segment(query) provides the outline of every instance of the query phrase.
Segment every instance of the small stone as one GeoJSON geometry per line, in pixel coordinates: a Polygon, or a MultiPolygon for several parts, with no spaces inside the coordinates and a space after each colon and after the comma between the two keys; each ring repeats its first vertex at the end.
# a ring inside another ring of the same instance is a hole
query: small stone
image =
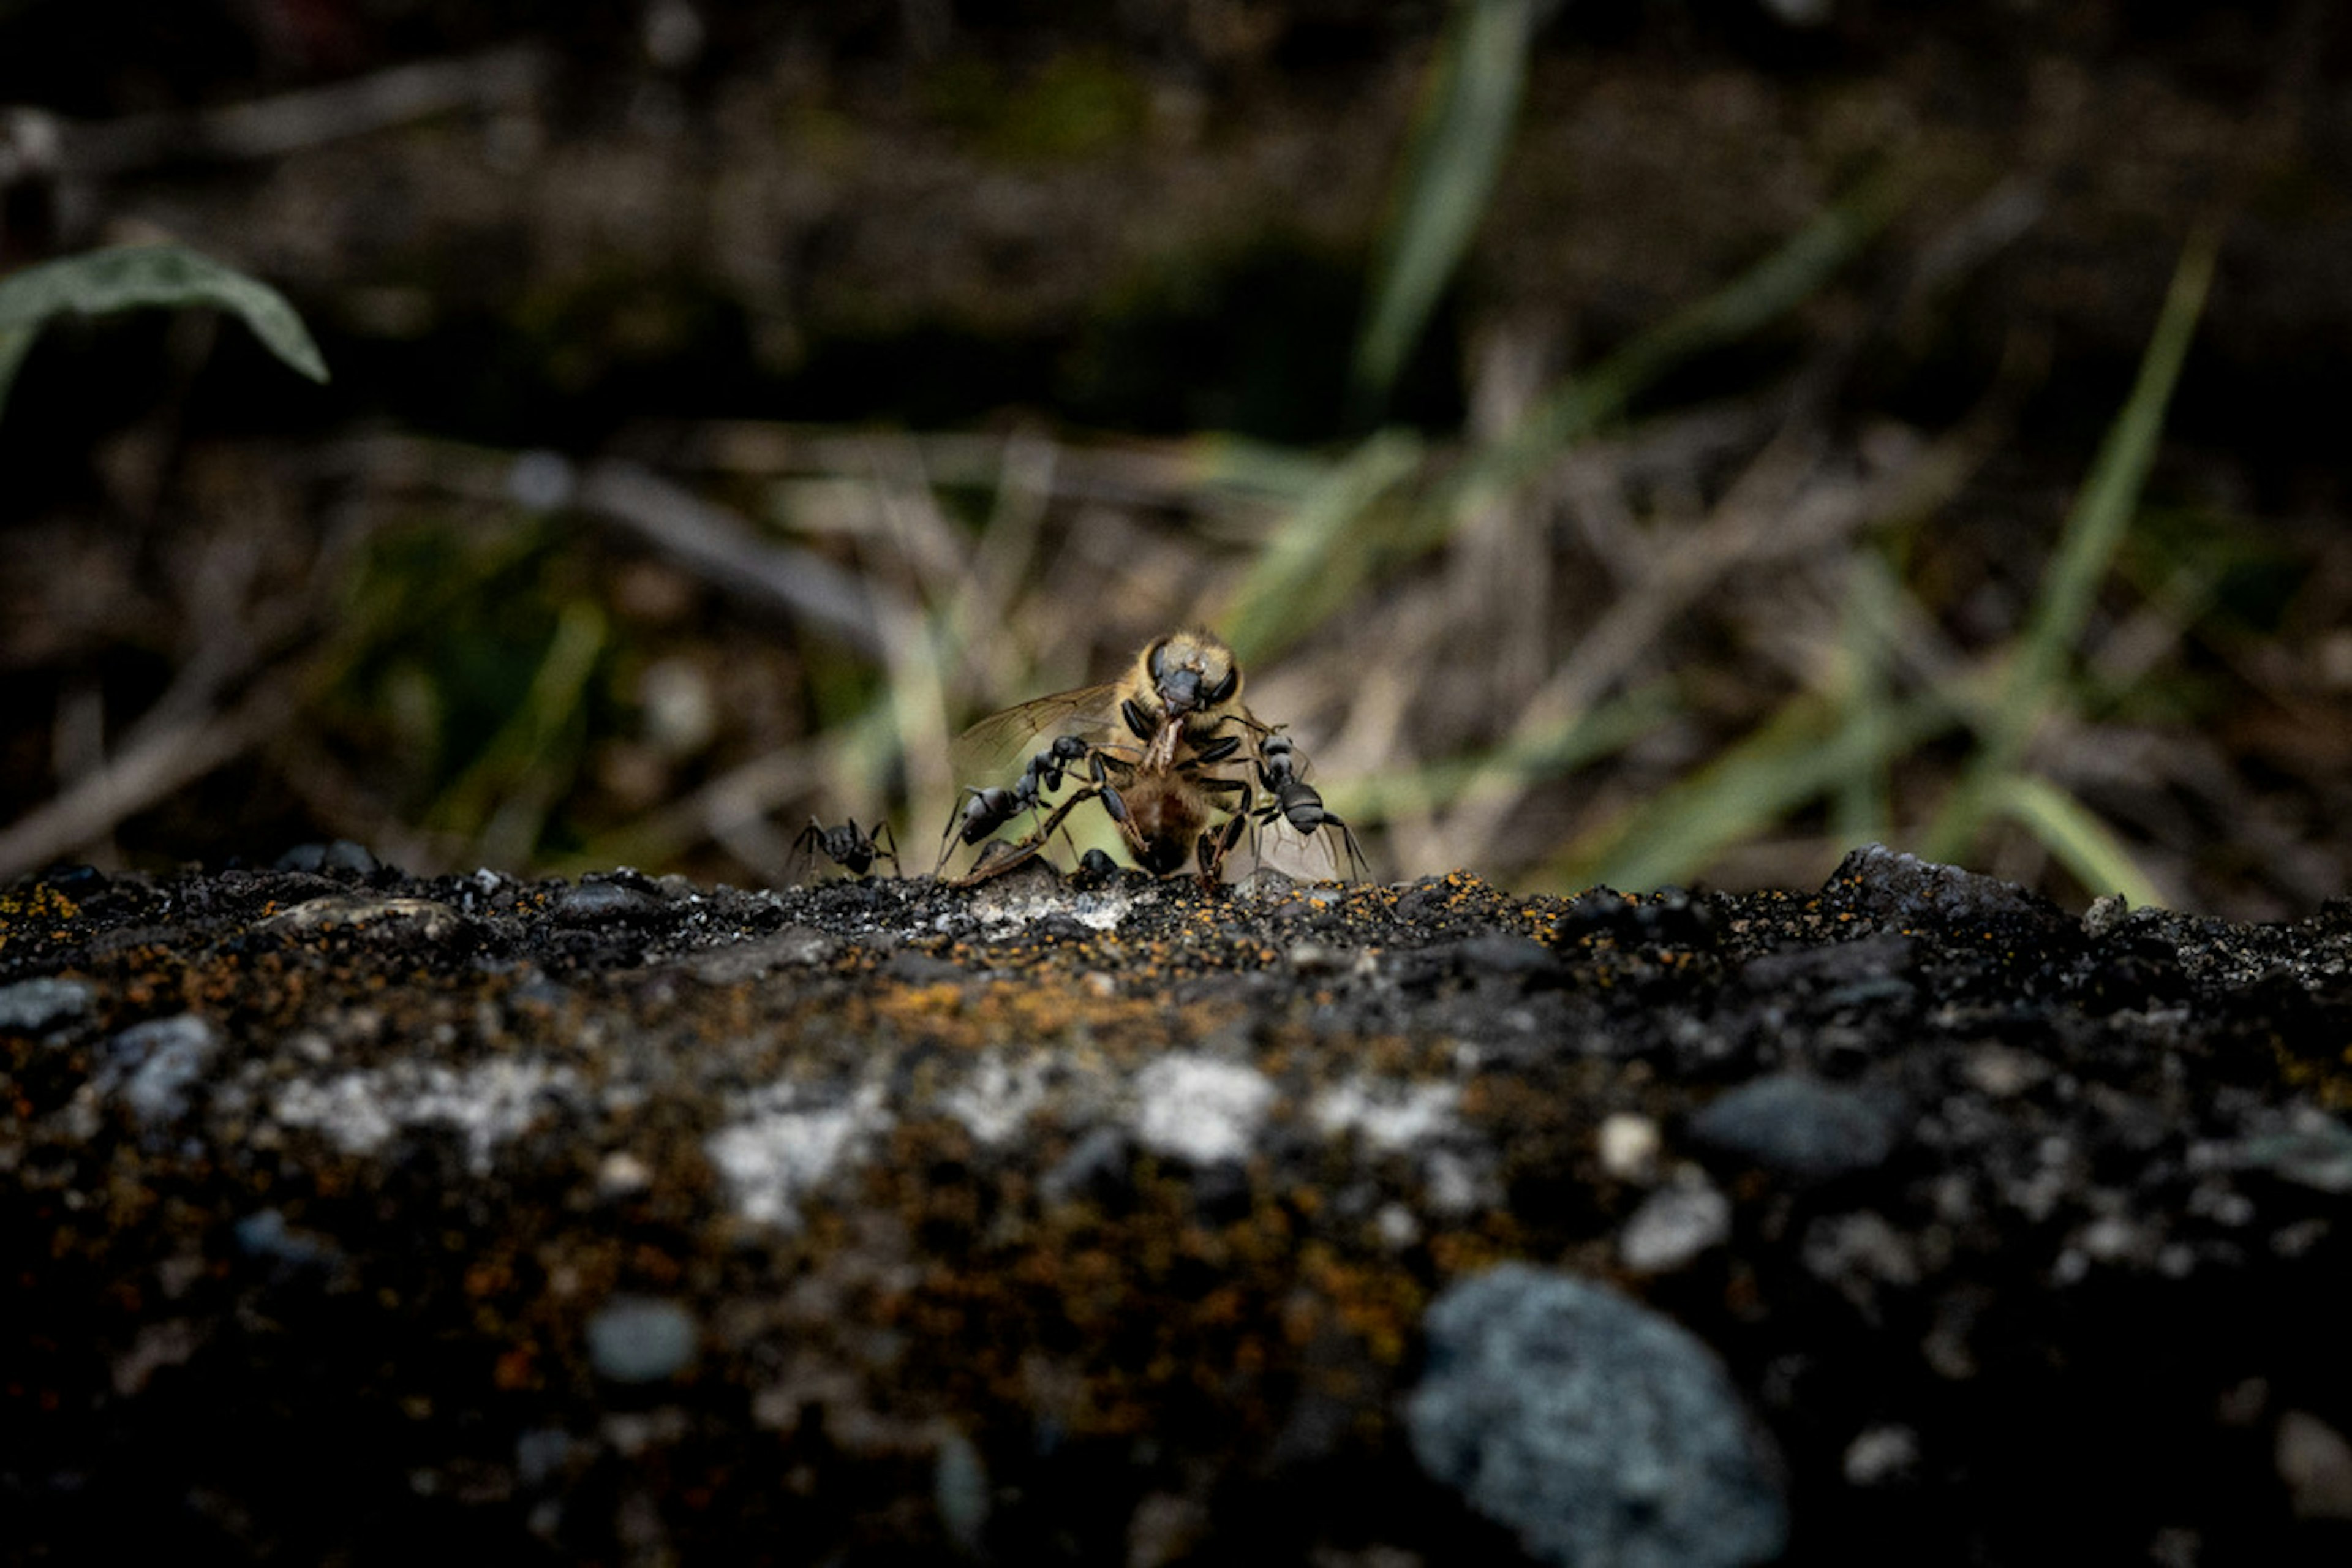
{"type": "Polygon", "coordinates": [[[1294,972],[1305,976],[1330,975],[1339,973],[1348,966],[1348,955],[1341,950],[1325,943],[1310,941],[1300,941],[1292,944],[1286,953],[1287,962],[1294,972]]]}
{"type": "Polygon", "coordinates": [[[933,1497],[943,1530],[951,1543],[969,1557],[982,1553],[992,1501],[984,1463],[976,1447],[961,1433],[951,1429],[941,1437],[935,1458],[933,1497]]]}
{"type": "Polygon", "coordinates": [[[599,1194],[607,1198],[618,1198],[636,1195],[649,1190],[653,1183],[653,1173],[645,1162],[628,1152],[623,1151],[607,1155],[599,1164],[595,1184],[599,1194]]]}
{"type": "Polygon", "coordinates": [[[338,894],[311,899],[257,923],[257,931],[305,934],[341,930],[386,942],[414,938],[434,944],[450,942],[470,929],[466,917],[450,905],[426,899],[338,894]]]}
{"type": "Polygon", "coordinates": [[[88,1013],[95,997],[91,987],[80,981],[42,976],[0,987],[0,1028],[30,1034],[49,1029],[88,1013]]]}
{"type": "Polygon", "coordinates": [[[1688,1131],[1700,1144],[1801,1181],[1826,1181],[1874,1169],[1891,1156],[1898,1136],[1893,1120],[1873,1099],[1853,1089],[1829,1085],[1795,1074],[1774,1074],[1756,1079],[1722,1096],[1693,1118],[1688,1131]]]}
{"type": "Polygon", "coordinates": [[[560,924],[583,927],[633,923],[651,917],[661,910],[664,901],[653,892],[620,880],[599,879],[583,882],[560,895],[550,907],[549,916],[560,924]]]}
{"type": "Polygon", "coordinates": [[[1654,1119],[1631,1112],[1612,1112],[1601,1121],[1596,1136],[1598,1156],[1605,1173],[1620,1181],[1638,1182],[1654,1179],[1663,1142],[1660,1129],[1654,1119]]]}
{"type": "Polygon", "coordinates": [[[2105,935],[2118,926],[2129,912],[2129,902],[2122,894],[2107,893],[2095,898],[2082,918],[2082,926],[2085,935],[2095,938],[2105,935]]]}
{"type": "Polygon", "coordinates": [[[1898,1425],[1878,1425],[1862,1430],[1848,1446],[1843,1459],[1843,1470],[1847,1482],[1857,1487],[1872,1487],[1903,1479],[1914,1470],[1920,1456],[1917,1434],[1910,1427],[1898,1425]]]}
{"type": "Polygon", "coordinates": [[[1619,1239],[1619,1258],[1630,1270],[1651,1274],[1667,1273],[1682,1268],[1707,1250],[1727,1241],[1730,1237],[1732,1212],[1728,1198],[1702,1179],[1689,1184],[1678,1184],[1652,1194],[1629,1219],[1619,1239]]]}
{"type": "Polygon", "coordinates": [[[685,1369],[694,1358],[698,1331],[694,1317],[677,1302],[663,1299],[624,1297],[608,1303],[588,1321],[587,1334],[591,1361],[599,1374],[616,1384],[641,1384],[666,1381],[685,1369]]]}
{"type": "Polygon", "coordinates": [[[1593,1282],[1512,1262],[1448,1286],[1427,1310],[1428,1371],[1406,1404],[1406,1426],[1416,1458],[1433,1478],[1460,1490],[1473,1509],[1513,1531],[1532,1557],[1555,1565],[1612,1563],[1651,1568],[1742,1568],[1777,1556],[1787,1539],[1787,1512],[1760,1437],[1712,1351],[1670,1320],[1593,1282]]]}
{"type": "Polygon", "coordinates": [[[1823,891],[1832,903],[1905,925],[1956,931],[1989,925],[2026,928],[2052,933],[2070,923],[2054,906],[2016,884],[1872,844],[1849,854],[1832,874],[1823,891]]]}
{"type": "Polygon", "coordinates": [[[2280,1419],[2274,1448],[2274,1463],[2296,1518],[2352,1521],[2352,1446],[2334,1427],[2304,1411],[2289,1409],[2280,1419]]]}

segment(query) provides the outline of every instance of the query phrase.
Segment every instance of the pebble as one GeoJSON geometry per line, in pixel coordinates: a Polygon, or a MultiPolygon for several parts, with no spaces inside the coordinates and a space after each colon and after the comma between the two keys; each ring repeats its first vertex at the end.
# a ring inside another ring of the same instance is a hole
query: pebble
{"type": "Polygon", "coordinates": [[[468,929],[466,917],[450,905],[436,900],[416,898],[337,894],[312,899],[257,922],[256,930],[294,933],[342,930],[387,941],[415,937],[435,944],[454,941],[468,929]]]}
{"type": "Polygon", "coordinates": [[[641,1384],[666,1381],[685,1369],[694,1358],[698,1332],[695,1319],[684,1307],[667,1299],[623,1297],[610,1302],[588,1321],[587,1336],[591,1361],[597,1373],[613,1383],[641,1384]]]}
{"type": "Polygon", "coordinates": [[[2051,904],[2016,884],[1872,844],[1849,853],[1830,879],[1829,889],[1859,910],[1908,926],[1952,929],[1984,923],[2021,923],[2054,931],[2071,923],[2051,904]]]}
{"type": "Polygon", "coordinates": [[[2352,1521],[2352,1444],[2329,1425],[2302,1410],[2288,1410],[2280,1419],[2274,1447],[2274,1464],[2297,1518],[2352,1521]]]}
{"type": "Polygon", "coordinates": [[[1653,1118],[1631,1112],[1612,1112],[1602,1121],[1596,1133],[1598,1157],[1605,1173],[1619,1181],[1647,1181],[1654,1178],[1663,1141],[1659,1126],[1653,1118]]]}
{"type": "Polygon", "coordinates": [[[961,1432],[950,1430],[941,1436],[935,1457],[933,1498],[942,1527],[952,1544],[966,1556],[976,1556],[982,1552],[990,1509],[990,1488],[982,1458],[974,1444],[961,1432]]]}
{"type": "Polygon", "coordinates": [[[1856,1435],[1845,1450],[1842,1461],[1843,1473],[1849,1483],[1857,1487],[1877,1486],[1906,1478],[1915,1470],[1920,1457],[1918,1435],[1909,1426],[1889,1424],[1870,1426],[1856,1435]]]}
{"type": "Polygon", "coordinates": [[[1658,1274],[1676,1271],[1731,1237],[1732,1207],[1726,1195],[1702,1179],[1691,1184],[1675,1184],[1650,1194],[1627,1222],[1619,1238],[1619,1258],[1625,1267],[1639,1273],[1658,1274]]]}
{"type": "Polygon", "coordinates": [[[549,916],[559,924],[585,927],[626,923],[648,918],[662,909],[664,901],[654,893],[623,881],[603,879],[585,881],[562,892],[550,906],[549,916]]]}
{"type": "Polygon", "coordinates": [[[1428,1371],[1406,1404],[1406,1426],[1414,1455],[1431,1476],[1458,1489],[1475,1510],[1512,1530],[1536,1560],[1559,1565],[1608,1563],[1622,1568],[1740,1568],[1776,1557],[1786,1542],[1787,1514],[1766,1449],[1712,1351],[1675,1323],[1602,1286],[1570,1275],[1509,1262],[1447,1287],[1427,1310],[1428,1371]]]}
{"type": "Polygon", "coordinates": [[[1825,1181],[1874,1169],[1892,1155],[1898,1131],[1889,1114],[1864,1093],[1792,1074],[1775,1074],[1757,1079],[1718,1098],[1690,1120],[1689,1133],[1701,1145],[1802,1181],[1825,1181]]]}

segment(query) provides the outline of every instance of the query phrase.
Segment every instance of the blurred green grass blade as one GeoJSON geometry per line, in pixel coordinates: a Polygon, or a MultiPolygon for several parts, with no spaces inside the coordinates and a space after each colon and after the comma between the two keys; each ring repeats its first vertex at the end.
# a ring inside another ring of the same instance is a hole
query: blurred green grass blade
{"type": "Polygon", "coordinates": [[[1795,310],[1818,291],[1877,235],[1901,209],[1908,188],[1891,175],[1866,182],[1853,195],[1828,209],[1722,289],[1639,335],[1590,370],[1572,375],[1456,471],[1442,500],[1420,516],[1421,542],[1432,543],[1450,533],[1462,519],[1526,484],[1554,463],[1570,447],[1622,413],[1632,401],[1677,367],[1701,353],[1738,342],[1795,310]]]}
{"type": "Polygon", "coordinates": [[[2099,818],[2073,795],[2047,779],[2015,773],[2002,780],[1994,803],[1998,809],[2031,833],[2092,894],[2120,893],[2133,907],[2163,907],[2168,900],[2099,818]]]}
{"type": "Polygon", "coordinates": [[[32,344],[36,332],[29,327],[0,328],[0,412],[5,412],[8,391],[25,357],[32,344]]]}
{"type": "Polygon", "coordinates": [[[2196,331],[2215,264],[2220,240],[2218,228],[2206,227],[2192,235],[2182,254],[2128,398],[2104,438],[2089,475],[2066,520],[2018,645],[2011,656],[1977,752],[1926,838],[1921,853],[1933,859],[1952,860],[1965,854],[2024,755],[2037,729],[2057,702],[2097,591],[2126,534],[2156,455],[2170,396],[2196,331]]]}
{"type": "MultiPolygon", "coordinates": [[[[436,826],[475,837],[513,801],[537,803],[552,799],[569,781],[553,776],[558,769],[569,770],[574,761],[558,742],[583,709],[588,683],[608,643],[608,625],[603,611],[590,600],[577,599],[564,604],[525,697],[427,816],[436,826]]],[[[518,849],[527,853],[531,844],[524,841],[518,849]]]]}
{"type": "Polygon", "coordinates": [[[31,336],[47,321],[61,314],[100,315],[150,307],[210,306],[236,313],[280,361],[315,382],[326,383],[330,374],[319,350],[293,307],[271,287],[178,245],[164,244],[111,247],[37,265],[0,278],[0,410],[31,336]]]}
{"type": "Polygon", "coordinates": [[[1890,755],[1868,734],[1883,722],[1891,690],[1888,652],[1900,633],[1899,584],[1875,552],[1865,549],[1853,555],[1846,575],[1839,647],[1843,669],[1838,699],[1847,710],[1847,723],[1864,731],[1865,748],[1874,759],[1842,778],[1831,795],[1831,829],[1843,843],[1856,844],[1885,840],[1891,817],[1890,755]]]}
{"type": "Polygon", "coordinates": [[[1202,489],[1279,502],[1301,502],[1329,479],[1334,464],[1323,455],[1217,431],[1192,437],[1186,444],[1194,484],[1202,489]]]}
{"type": "Polygon", "coordinates": [[[1273,654],[1313,629],[1351,594],[1364,571],[1354,537],[1366,512],[1418,468],[1422,452],[1421,443],[1409,433],[1391,429],[1372,436],[1339,464],[1269,537],[1223,618],[1225,637],[1244,665],[1273,654]]]}
{"type": "Polygon", "coordinates": [[[1409,142],[1404,176],[1376,259],[1370,305],[1356,349],[1353,370],[1356,395],[1364,407],[1376,409],[1397,380],[1483,219],[1512,135],[1523,90],[1535,0],[1462,0],[1435,59],[1409,142]]]}
{"type": "Polygon", "coordinates": [[[1496,780],[1517,789],[1562,776],[1624,748],[1669,721],[1678,709],[1669,682],[1658,681],[1622,694],[1561,723],[1512,734],[1498,748],[1475,755],[1455,757],[1325,785],[1318,781],[1328,805],[1352,823],[1370,822],[1463,804],[1475,781],[1496,780]]]}
{"type": "Polygon", "coordinates": [[[1547,880],[1577,887],[1600,883],[1637,891],[1685,881],[1705,870],[1725,848],[1753,837],[1796,809],[1833,792],[1855,771],[1879,767],[1958,721],[1948,705],[1935,699],[1918,699],[1874,710],[1859,722],[1817,694],[1794,697],[1757,730],[1714,762],[1626,814],[1600,843],[1573,849],[1547,871],[1547,880]]]}
{"type": "Polygon", "coordinates": [[[1407,477],[1419,454],[1408,436],[1392,430],[1374,436],[1338,466],[1267,544],[1224,618],[1225,635],[1244,661],[1267,655],[1309,633],[1379,573],[1441,544],[1463,520],[1537,478],[1580,438],[1622,413],[1632,399],[1694,354],[1736,342],[1802,304],[1884,227],[1900,207],[1904,186],[1886,179],[1873,182],[1823,214],[1722,289],[1639,338],[1537,404],[1512,429],[1482,447],[1419,501],[1376,515],[1375,505],[1407,477]]]}

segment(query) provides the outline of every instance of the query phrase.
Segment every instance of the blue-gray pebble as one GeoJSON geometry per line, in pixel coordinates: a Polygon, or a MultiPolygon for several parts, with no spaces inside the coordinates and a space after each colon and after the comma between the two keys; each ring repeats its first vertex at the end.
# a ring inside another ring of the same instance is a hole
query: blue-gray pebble
{"type": "Polygon", "coordinates": [[[1428,1370],[1406,1405],[1407,1430],[1417,1459],[1431,1475],[1459,1490],[1474,1510],[1514,1531],[1533,1558],[1570,1568],[1741,1568],[1776,1557],[1786,1541],[1786,1513],[1769,1454],[1714,1353],[1677,1324],[1599,1284],[1513,1262],[1451,1285],[1427,1311],[1428,1370]]]}
{"type": "Polygon", "coordinates": [[[1688,1131],[1698,1143],[1790,1176],[1810,1181],[1825,1181],[1874,1169],[1887,1160],[1897,1142],[1897,1126],[1884,1106],[1864,1093],[1793,1074],[1775,1074],[1757,1079],[1718,1098],[1691,1120],[1688,1131]]]}
{"type": "Polygon", "coordinates": [[[602,1308],[587,1323],[587,1336],[591,1360],[599,1374],[615,1383],[639,1384],[665,1381],[685,1369],[694,1358],[698,1331],[694,1316],[675,1301],[657,1299],[620,1298],[602,1308]]]}

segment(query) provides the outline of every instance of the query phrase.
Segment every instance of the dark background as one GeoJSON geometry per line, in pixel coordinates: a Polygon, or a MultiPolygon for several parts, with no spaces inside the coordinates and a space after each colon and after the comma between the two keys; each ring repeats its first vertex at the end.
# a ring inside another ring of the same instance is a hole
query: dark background
{"type": "MultiPolygon", "coordinates": [[[[1470,865],[1518,887],[1815,881],[1859,838],[1921,847],[1972,761],[2061,534],[2199,226],[2220,234],[2219,262],[2139,507],[2042,702],[2022,760],[2168,902],[2244,917],[2302,912],[2345,890],[2352,659],[2342,444],[2352,332],[2352,61],[2338,6],[2093,4],[1574,4],[1538,15],[1514,135],[1473,244],[1392,389],[1368,397],[1349,370],[1454,8],[1435,4],[411,4],[400,0],[0,1],[0,267],[169,237],[271,282],[303,312],[335,374],[316,388],[209,311],[60,322],[40,337],[0,424],[0,860],[268,862],[293,844],[347,836],[414,869],[632,863],[740,881],[800,875],[790,841],[810,816],[888,818],[920,870],[958,784],[946,738],[990,708],[1111,676],[1147,637],[1192,619],[1228,628],[1269,557],[1303,543],[1345,465],[1392,460],[1377,501],[1314,547],[1361,572],[1248,647],[1252,707],[1291,730],[1387,876],[1470,865]],[[1550,390],[1577,384],[1860,192],[1895,189],[1885,227],[1792,309],[1675,361],[1587,440],[1556,443],[1521,484],[1428,538],[1426,500],[1550,390]],[[1795,775],[1911,699],[1953,710],[1825,778],[1795,775]],[[697,519],[739,551],[696,554],[697,519]],[[1892,629],[1856,641],[1858,605],[1892,629]]],[[[2097,890],[2047,823],[1992,811],[1960,837],[1964,858],[2078,902],[2097,890]]]]}

